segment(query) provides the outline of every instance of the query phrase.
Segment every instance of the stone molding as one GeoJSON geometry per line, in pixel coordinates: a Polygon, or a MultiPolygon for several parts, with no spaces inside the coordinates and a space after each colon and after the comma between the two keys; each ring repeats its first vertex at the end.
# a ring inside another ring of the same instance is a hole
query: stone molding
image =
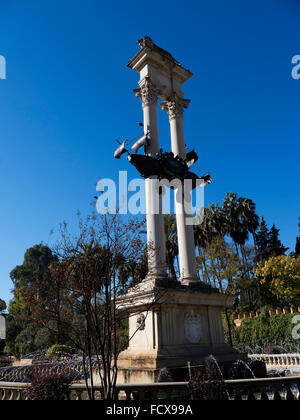
{"type": "Polygon", "coordinates": [[[157,287],[151,288],[151,284],[150,287],[141,288],[139,286],[131,290],[125,295],[121,297],[117,300],[119,310],[126,310],[130,312],[135,312],[139,310],[143,307],[145,308],[149,307],[153,308],[155,306],[163,304],[165,308],[169,305],[177,304],[177,305],[189,307],[193,305],[198,306],[220,308],[231,308],[233,305],[235,300],[235,296],[218,293],[203,293],[202,291],[192,288],[181,288],[183,287],[175,288],[171,288],[157,287]]]}

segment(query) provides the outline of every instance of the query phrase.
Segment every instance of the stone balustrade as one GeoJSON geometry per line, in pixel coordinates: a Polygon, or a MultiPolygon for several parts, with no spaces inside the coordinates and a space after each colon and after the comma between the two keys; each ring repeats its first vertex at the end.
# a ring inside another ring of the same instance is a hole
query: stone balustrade
{"type": "Polygon", "coordinates": [[[24,400],[24,392],[29,384],[19,383],[14,383],[0,382],[0,400],[4,401],[8,400],[15,401],[24,400]]]}
{"type": "Polygon", "coordinates": [[[261,354],[254,354],[248,356],[250,360],[257,360],[262,361],[266,363],[267,370],[283,371],[287,370],[291,372],[300,372],[300,353],[296,354],[279,354],[275,355],[261,354]]]}
{"type": "MultiPolygon", "coordinates": [[[[276,378],[237,380],[226,381],[226,385],[229,399],[234,400],[300,400],[300,377],[288,377],[286,378],[276,378]]],[[[158,383],[156,384],[128,385],[118,385],[116,399],[119,400],[137,401],[152,400],[189,400],[188,383],[158,383]]],[[[24,400],[24,391],[28,385],[20,383],[0,383],[0,400],[24,400]]],[[[83,384],[73,384],[71,388],[69,400],[88,400],[87,390],[83,384]]],[[[102,394],[102,389],[100,385],[95,386],[97,400],[101,400],[102,394]]]]}
{"type": "Polygon", "coordinates": [[[251,401],[258,400],[300,400],[300,377],[286,377],[284,378],[273,378],[259,379],[226,381],[227,389],[231,400],[247,400],[251,401]]]}

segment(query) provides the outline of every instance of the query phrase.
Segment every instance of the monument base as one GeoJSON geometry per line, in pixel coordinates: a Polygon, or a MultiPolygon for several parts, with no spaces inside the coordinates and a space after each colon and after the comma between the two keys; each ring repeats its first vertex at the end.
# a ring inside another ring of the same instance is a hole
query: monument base
{"type": "Polygon", "coordinates": [[[183,286],[178,282],[170,280],[149,278],[119,300],[120,309],[127,311],[129,316],[129,335],[130,339],[129,348],[120,355],[118,364],[119,368],[119,376],[118,380],[119,384],[129,383],[133,384],[161,382],[167,380],[175,382],[189,380],[188,365],[195,366],[202,365],[207,357],[213,355],[220,364],[230,364],[242,357],[239,353],[225,344],[222,316],[224,309],[232,306],[234,302],[234,297],[221,294],[215,290],[201,283],[190,286],[183,286]]]}

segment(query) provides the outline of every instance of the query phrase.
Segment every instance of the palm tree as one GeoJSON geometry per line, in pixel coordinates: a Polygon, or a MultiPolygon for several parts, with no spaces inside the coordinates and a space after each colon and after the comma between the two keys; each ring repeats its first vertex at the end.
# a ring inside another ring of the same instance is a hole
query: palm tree
{"type": "Polygon", "coordinates": [[[202,224],[194,226],[194,230],[195,246],[197,247],[199,256],[198,257],[198,262],[202,272],[203,282],[211,284],[210,278],[207,267],[205,251],[209,243],[211,242],[213,233],[212,232],[209,225],[209,210],[204,208],[204,215],[203,219],[202,224]]]}
{"type": "Polygon", "coordinates": [[[214,281],[212,282],[209,272],[210,272],[209,268],[206,261],[207,259],[206,251],[208,247],[212,242],[215,238],[220,237],[224,238],[226,231],[226,227],[225,220],[222,209],[218,205],[212,204],[208,209],[204,209],[204,216],[203,221],[201,225],[195,226],[194,232],[195,236],[195,243],[198,249],[199,257],[199,263],[202,268],[204,282],[208,283],[215,287],[214,281]]]}
{"type": "Polygon", "coordinates": [[[206,214],[207,220],[208,225],[210,230],[213,234],[213,236],[219,236],[224,238],[228,230],[226,216],[224,213],[223,209],[218,206],[220,205],[211,204],[206,214]]]}
{"type": "Polygon", "coordinates": [[[240,198],[237,200],[237,204],[239,208],[239,211],[242,223],[244,224],[248,231],[253,237],[255,249],[256,249],[256,233],[259,226],[259,221],[260,221],[259,217],[256,213],[256,206],[254,202],[250,199],[246,198],[240,198]]]}
{"type": "Polygon", "coordinates": [[[223,202],[223,209],[226,221],[227,233],[232,239],[235,245],[238,256],[239,254],[239,245],[240,247],[243,260],[244,258],[243,252],[242,248],[245,244],[249,237],[248,229],[245,225],[242,220],[241,213],[242,208],[241,203],[237,198],[237,194],[233,193],[227,193],[226,197],[223,202]]]}
{"type": "MultiPolygon", "coordinates": [[[[251,233],[254,238],[259,224],[259,219],[256,213],[255,205],[252,200],[244,198],[238,198],[236,193],[227,193],[226,197],[223,202],[223,207],[228,224],[228,233],[234,242],[238,256],[240,250],[241,256],[243,262],[245,279],[247,277],[250,283],[251,281],[251,272],[245,247],[246,242],[249,238],[249,233],[251,233]]],[[[251,295],[249,291],[246,291],[246,293],[249,304],[251,304],[251,295]]]]}

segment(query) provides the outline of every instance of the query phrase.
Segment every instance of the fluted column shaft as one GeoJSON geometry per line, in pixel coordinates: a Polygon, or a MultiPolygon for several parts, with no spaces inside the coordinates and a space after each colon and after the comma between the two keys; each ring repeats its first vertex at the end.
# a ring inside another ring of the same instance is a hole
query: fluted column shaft
{"type": "MultiPolygon", "coordinates": [[[[162,211],[162,196],[158,197],[157,184],[154,179],[148,178],[146,181],[146,205],[147,227],[148,255],[149,275],[156,278],[166,276],[166,253],[165,244],[164,221],[162,211]],[[156,204],[159,200],[159,213],[155,215],[156,204]]],[[[135,91],[136,96],[141,98],[143,104],[144,124],[145,134],[150,131],[150,142],[145,148],[145,154],[154,158],[160,149],[159,144],[158,124],[157,117],[157,106],[158,92],[156,88],[149,77],[145,77],[140,83],[140,88],[135,91]]]]}
{"type": "MultiPolygon", "coordinates": [[[[187,225],[186,221],[191,216],[190,212],[191,204],[190,197],[184,196],[184,189],[183,187],[182,196],[179,193],[175,194],[175,204],[179,252],[179,256],[181,279],[182,284],[187,285],[199,281],[199,277],[197,272],[194,233],[194,229],[192,225],[187,225]]],[[[187,108],[190,101],[185,100],[177,95],[175,95],[167,101],[161,104],[163,110],[168,112],[170,120],[172,151],[175,156],[179,156],[185,159],[186,157],[186,149],[183,124],[183,112],[184,108],[187,108]]]]}

